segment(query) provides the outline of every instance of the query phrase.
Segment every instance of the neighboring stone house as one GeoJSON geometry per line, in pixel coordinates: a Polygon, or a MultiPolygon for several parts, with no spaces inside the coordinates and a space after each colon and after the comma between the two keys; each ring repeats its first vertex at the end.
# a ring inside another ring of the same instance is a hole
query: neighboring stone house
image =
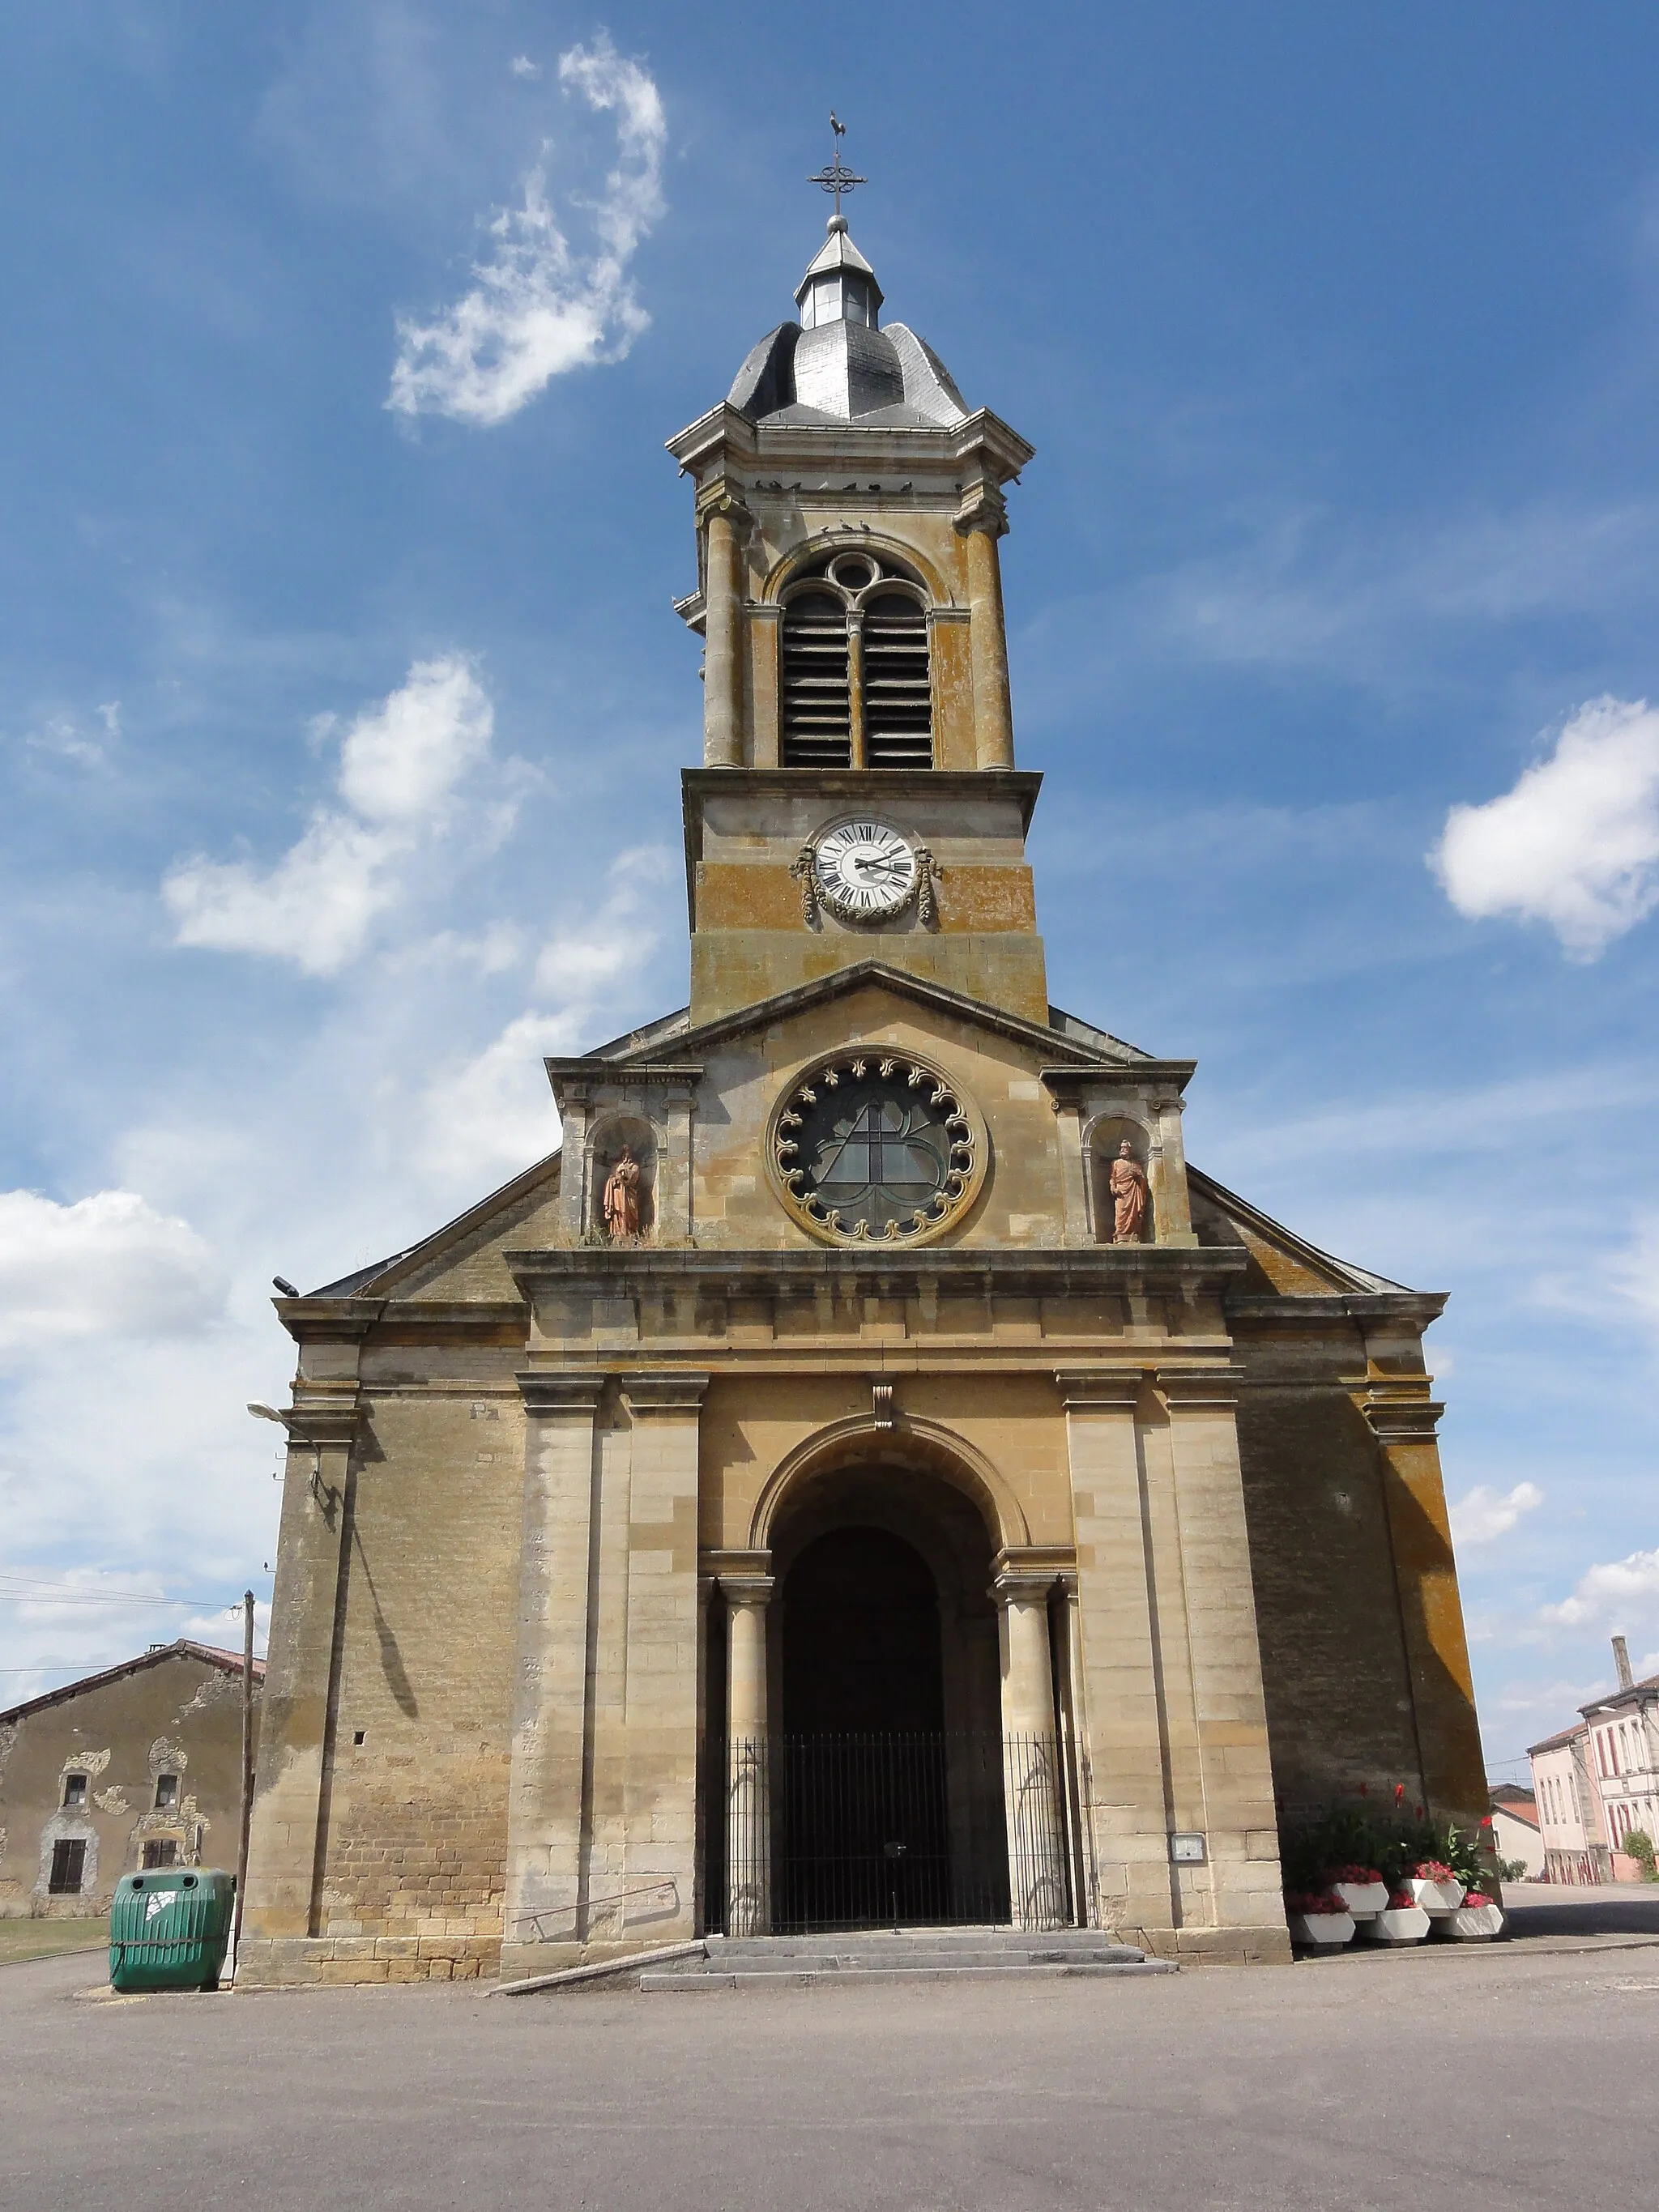
{"type": "MultiPolygon", "coordinates": [[[[0,1714],[0,1917],[82,1916],[106,1911],[120,1875],[149,1866],[210,1864],[234,1869],[238,1851],[241,1771],[241,1656],[181,1638],[123,1664],[52,1691],[0,1714]]],[[[255,1661],[256,1721],[264,1663],[255,1661]]]]}
{"type": "Polygon", "coordinates": [[[1544,1872],[1545,1858],[1537,1803],[1534,1793],[1515,1785],[1498,1785],[1492,1792],[1491,1808],[1494,1840],[1498,1857],[1512,1866],[1518,1863],[1524,1867],[1527,1878],[1538,1879],[1544,1872]]]}
{"type": "MultiPolygon", "coordinates": [[[[1281,1818],[1395,1784],[1471,1830],[1488,1804],[1422,1339],[1444,1303],[1324,1253],[1186,1164],[1181,1114],[1194,1062],[1149,1052],[1050,1004],[1026,836],[1042,779],[1016,769],[1000,569],[1006,495],[1032,450],[899,323],[837,214],[786,321],[752,349],[728,396],[670,442],[695,491],[697,580],[678,610],[703,643],[703,760],[682,780],[690,935],[690,1004],[581,1056],[548,1061],[564,1148],[415,1247],[276,1306],[298,1348],[241,1960],[244,1983],[534,1973],[693,1936],[944,1920],[1109,1927],[1167,1954],[1289,1958],[1278,1850],[1281,1818]]],[[[1103,860],[1096,948],[1103,995],[1159,916],[1115,896],[1103,860]]]]}
{"type": "Polygon", "coordinates": [[[1587,1734],[1585,1759],[1601,1802],[1603,1828],[1616,1880],[1641,1879],[1640,1866],[1624,1851],[1625,1840],[1633,1830],[1642,1830],[1650,1840],[1659,1841],[1659,1676],[1635,1680],[1623,1636],[1613,1638],[1618,1687],[1611,1695],[1580,1708],[1587,1734]]]}
{"type": "Polygon", "coordinates": [[[1622,1849],[1625,1838],[1638,1828],[1659,1843],[1659,1676],[1635,1680],[1624,1636],[1612,1638],[1617,1689],[1581,1708],[1579,1722],[1530,1748],[1529,1753],[1545,1850],[1547,1880],[1578,1884],[1640,1879],[1642,1869],[1622,1849]]]}

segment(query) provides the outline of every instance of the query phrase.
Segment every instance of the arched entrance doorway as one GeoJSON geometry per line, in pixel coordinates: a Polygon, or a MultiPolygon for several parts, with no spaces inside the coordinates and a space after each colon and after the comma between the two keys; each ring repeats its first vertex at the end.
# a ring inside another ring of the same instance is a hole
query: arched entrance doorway
{"type": "Polygon", "coordinates": [[[802,1486],[772,1528],[775,1590],[768,1622],[773,1925],[781,1931],[878,1924],[1003,1921],[1009,1914],[1000,1746],[999,1644],[989,1533],[975,1506],[938,1477],[902,1466],[868,1462],[842,1467],[802,1486]]]}

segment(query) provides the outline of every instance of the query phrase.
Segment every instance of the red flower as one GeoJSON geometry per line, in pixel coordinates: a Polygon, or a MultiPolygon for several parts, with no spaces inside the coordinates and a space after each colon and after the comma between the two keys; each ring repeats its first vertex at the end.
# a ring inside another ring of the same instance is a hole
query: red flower
{"type": "Polygon", "coordinates": [[[1363,1796],[1368,1796],[1368,1784],[1363,1782],[1358,1784],[1358,1794],[1363,1796]]]}
{"type": "Polygon", "coordinates": [[[1405,1786],[1403,1783],[1400,1783],[1395,1785],[1395,1801],[1397,1805],[1402,1802],[1405,1796],[1405,1786]]]}
{"type": "Polygon", "coordinates": [[[1389,1898],[1389,1910],[1411,1910],[1416,1902],[1407,1890],[1396,1890],[1389,1898]]]}
{"type": "Polygon", "coordinates": [[[1484,1907],[1492,1901],[1483,1893],[1474,1890],[1466,1893],[1464,1902],[1465,1907],[1484,1907]]]}

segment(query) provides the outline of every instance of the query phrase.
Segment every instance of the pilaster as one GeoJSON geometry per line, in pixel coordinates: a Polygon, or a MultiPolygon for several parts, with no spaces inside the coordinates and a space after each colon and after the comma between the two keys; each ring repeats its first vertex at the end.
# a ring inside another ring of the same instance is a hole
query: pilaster
{"type": "Polygon", "coordinates": [[[356,1429],[360,1390],[355,1382],[301,1393],[285,1418],[289,1443],[257,1763],[259,1780],[251,1828],[244,1933],[250,1939],[313,1936],[325,1850],[327,1795],[338,1680],[339,1625],[353,1499],[352,1448],[356,1429]]]}
{"type": "Polygon", "coordinates": [[[1169,1926],[1172,1918],[1168,1836],[1174,1824],[1168,1807],[1160,1656],[1154,1623],[1145,1479],[1136,1429],[1143,1381],[1139,1372],[1103,1374],[1057,1374],[1065,1413],[1077,1549],[1077,1645],[1097,1893],[1092,1902],[1094,1923],[1123,1929],[1169,1926]]]}
{"type": "Polygon", "coordinates": [[[1358,1401],[1379,1446],[1404,1640],[1410,1673],[1423,1782],[1431,1811],[1476,1828],[1487,1807],[1485,1769],[1437,1443],[1437,1422],[1444,1407],[1429,1398],[1427,1376],[1374,1379],[1358,1401]]]}
{"type": "Polygon", "coordinates": [[[1157,1565],[1159,1613],[1179,1613],[1190,1711],[1191,1758],[1178,1756],[1182,1729],[1170,1712],[1172,1826],[1205,1832],[1208,1863],[1191,1887],[1207,1889],[1214,1925],[1278,1929],[1284,1924],[1275,1808],[1237,1428],[1238,1369],[1160,1367],[1156,1380],[1166,1407],[1175,1523],[1170,1559],[1157,1565]]]}
{"type": "Polygon", "coordinates": [[[516,1678],[514,1699],[502,1973],[505,1979],[572,1958],[586,1936],[587,1907],[585,1838],[591,1778],[589,1761],[592,1715],[588,1671],[588,1631],[594,1574],[595,1419],[605,1377],[590,1372],[523,1373],[518,1379],[527,1414],[516,1678]]]}
{"type": "Polygon", "coordinates": [[[647,1929],[652,1941],[672,1941],[694,1933],[699,1685],[698,1498],[700,1407],[710,1378],[705,1373],[629,1374],[622,1389],[633,1423],[627,1563],[626,1655],[626,1891],[621,1927],[630,1936],[647,1929]]]}

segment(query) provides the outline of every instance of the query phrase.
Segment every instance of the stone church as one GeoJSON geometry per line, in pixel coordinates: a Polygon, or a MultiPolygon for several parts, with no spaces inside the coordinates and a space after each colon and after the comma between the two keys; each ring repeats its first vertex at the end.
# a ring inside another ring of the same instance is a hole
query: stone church
{"type": "Polygon", "coordinates": [[[1042,779],[1017,765],[999,568],[1008,494],[1033,449],[898,321],[837,210],[786,319],[749,353],[727,396],[668,444],[695,492],[697,584],[676,611],[703,642],[704,758],[683,773],[690,1003],[581,1056],[547,1062],[563,1147],[412,1249],[276,1307],[297,1347],[241,1970],[250,1983],[526,1975],[702,1936],[946,1923],[1108,1929],[1162,1955],[1288,1956],[1277,1843],[1286,1817],[1399,1782],[1435,1812],[1478,1823],[1486,1786],[1421,1337],[1444,1303],[1322,1252],[1187,1164],[1182,1103],[1194,1063],[1146,1052],[1049,1002],[1026,836],[1042,779]]]}

